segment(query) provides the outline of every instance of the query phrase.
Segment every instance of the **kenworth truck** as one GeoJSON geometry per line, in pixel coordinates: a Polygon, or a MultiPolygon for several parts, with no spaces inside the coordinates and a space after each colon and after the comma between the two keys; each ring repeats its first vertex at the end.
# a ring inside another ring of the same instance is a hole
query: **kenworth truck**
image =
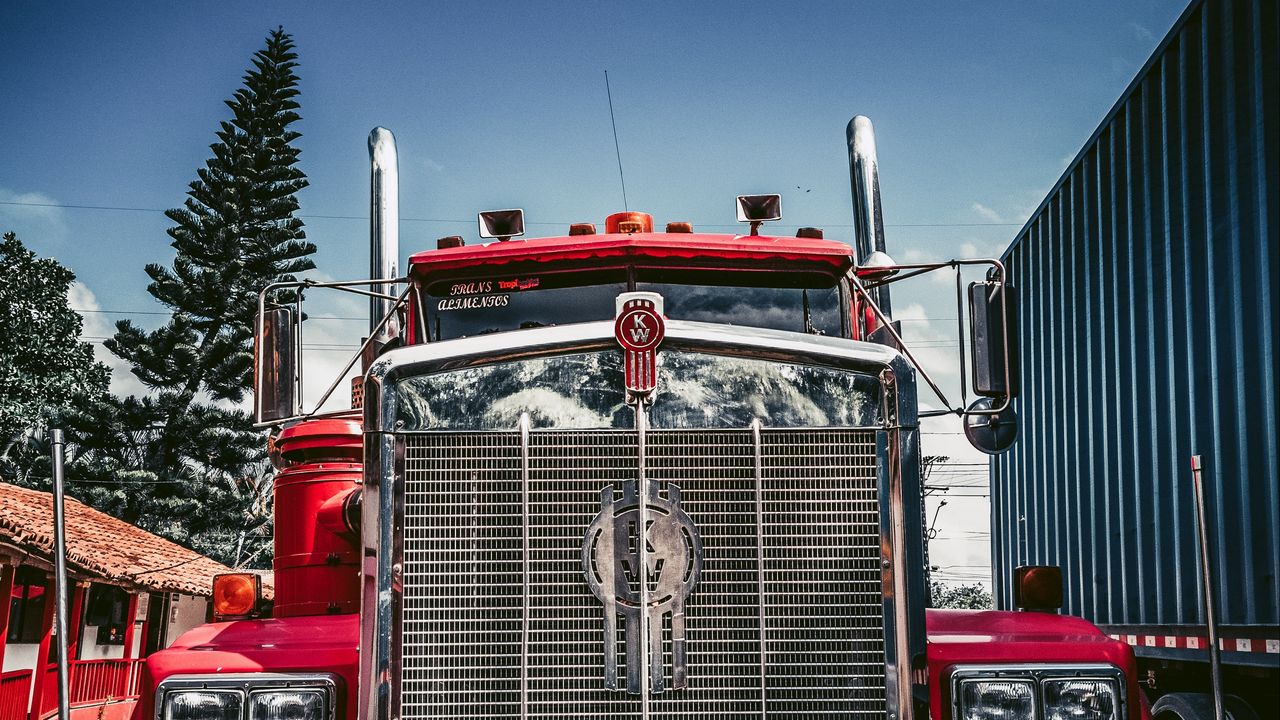
{"type": "MultiPolygon", "coordinates": [[[[887,718],[891,720],[1142,720],[1149,716],[1135,677],[1133,651],[1082,620],[1056,614],[1061,578],[1052,567],[1018,568],[1019,612],[928,610],[922,514],[917,376],[930,383],[891,320],[888,282],[940,266],[895,265],[885,252],[871,122],[859,116],[847,128],[856,226],[854,245],[828,240],[814,227],[787,238],[760,234],[761,224],[781,217],[780,196],[740,196],[737,211],[748,235],[706,235],[679,221],[655,233],[651,216],[634,211],[609,215],[601,232],[591,223],[573,224],[564,236],[525,240],[518,209],[479,213],[480,245],[454,236],[410,257],[407,274],[399,274],[397,161],[392,133],[378,127],[371,135],[373,281],[279,283],[262,291],[256,352],[258,420],[269,428],[276,467],[274,605],[265,606],[254,575],[229,574],[215,579],[215,619],[149,658],[138,716],[145,720],[424,720],[438,718],[887,718]],[[323,414],[301,408],[302,298],[325,285],[370,296],[370,333],[347,367],[362,362],[351,411],[323,414]]],[[[1000,263],[986,260],[992,271],[969,289],[976,402],[963,412],[977,445],[999,451],[1016,429],[1006,407],[1017,382],[1004,350],[1009,321],[1000,263]]]]}

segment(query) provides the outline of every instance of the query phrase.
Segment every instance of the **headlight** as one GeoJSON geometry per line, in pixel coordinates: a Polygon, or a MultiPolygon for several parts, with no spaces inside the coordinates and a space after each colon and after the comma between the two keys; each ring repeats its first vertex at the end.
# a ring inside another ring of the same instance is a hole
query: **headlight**
{"type": "Polygon", "coordinates": [[[327,714],[324,692],[314,689],[278,690],[255,692],[250,696],[248,720],[323,720],[327,714]]]}
{"type": "Polygon", "coordinates": [[[241,720],[244,698],[241,692],[233,690],[215,690],[201,689],[175,691],[167,693],[164,700],[163,715],[164,720],[241,720]]]}
{"type": "Polygon", "coordinates": [[[156,691],[157,711],[155,720],[333,720],[338,712],[336,705],[338,677],[330,674],[240,673],[202,676],[188,675],[171,676],[160,683],[156,691]]]}
{"type": "Polygon", "coordinates": [[[1117,717],[1118,697],[1117,684],[1111,680],[1085,679],[1056,679],[1042,681],[1045,720],[1110,720],[1117,717]]]}
{"type": "Polygon", "coordinates": [[[1118,667],[1109,664],[1067,665],[1028,664],[1024,665],[1004,665],[960,666],[953,671],[951,679],[953,720],[1125,720],[1124,674],[1118,667]]]}
{"type": "Polygon", "coordinates": [[[970,680],[960,683],[960,694],[961,720],[1033,720],[1035,709],[1034,683],[1029,680],[970,680]]]}

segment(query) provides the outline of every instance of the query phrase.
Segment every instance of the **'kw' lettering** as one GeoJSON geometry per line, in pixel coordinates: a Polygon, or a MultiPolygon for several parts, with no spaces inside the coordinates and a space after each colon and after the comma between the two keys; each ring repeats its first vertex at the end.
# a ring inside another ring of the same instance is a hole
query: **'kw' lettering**
{"type": "Polygon", "coordinates": [[[637,344],[647,343],[652,329],[645,325],[641,315],[632,315],[632,320],[633,326],[630,330],[632,341],[637,344]]]}

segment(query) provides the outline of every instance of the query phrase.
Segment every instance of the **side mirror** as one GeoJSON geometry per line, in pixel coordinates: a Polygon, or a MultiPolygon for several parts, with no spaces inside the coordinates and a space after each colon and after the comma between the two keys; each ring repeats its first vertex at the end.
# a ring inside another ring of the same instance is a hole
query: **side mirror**
{"type": "Polygon", "coordinates": [[[1013,587],[1014,605],[1019,609],[1031,611],[1056,612],[1061,608],[1063,601],[1061,568],[1057,566],[1021,566],[1014,569],[1013,587]]]}
{"type": "Polygon", "coordinates": [[[969,285],[969,310],[971,325],[971,354],[973,362],[973,387],[976,394],[987,397],[1012,397],[1018,394],[1018,383],[1016,347],[1013,342],[1017,331],[1017,315],[1011,285],[995,282],[976,282],[969,285]],[[1006,367],[1008,371],[1008,381],[1006,384],[1006,367]]]}
{"type": "Polygon", "coordinates": [[[292,306],[268,306],[259,317],[255,335],[254,380],[255,402],[255,419],[257,423],[268,423],[299,415],[298,371],[299,355],[297,316],[292,306]]]}

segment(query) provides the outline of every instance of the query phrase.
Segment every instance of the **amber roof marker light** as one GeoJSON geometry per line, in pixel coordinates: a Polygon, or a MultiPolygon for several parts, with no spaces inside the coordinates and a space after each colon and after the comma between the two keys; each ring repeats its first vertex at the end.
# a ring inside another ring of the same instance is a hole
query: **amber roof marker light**
{"type": "Polygon", "coordinates": [[[653,233],[653,219],[650,214],[636,211],[627,211],[612,214],[605,218],[605,234],[620,234],[653,233]]]}
{"type": "Polygon", "coordinates": [[[250,573],[228,573],[214,576],[212,595],[214,615],[221,620],[239,619],[251,617],[258,608],[261,598],[261,581],[258,575],[250,573]]]}
{"type": "Polygon", "coordinates": [[[737,221],[750,223],[750,235],[755,236],[759,234],[759,228],[764,222],[780,220],[782,216],[781,205],[781,196],[777,194],[769,194],[765,195],[741,195],[736,197],[736,209],[737,221]]]}

